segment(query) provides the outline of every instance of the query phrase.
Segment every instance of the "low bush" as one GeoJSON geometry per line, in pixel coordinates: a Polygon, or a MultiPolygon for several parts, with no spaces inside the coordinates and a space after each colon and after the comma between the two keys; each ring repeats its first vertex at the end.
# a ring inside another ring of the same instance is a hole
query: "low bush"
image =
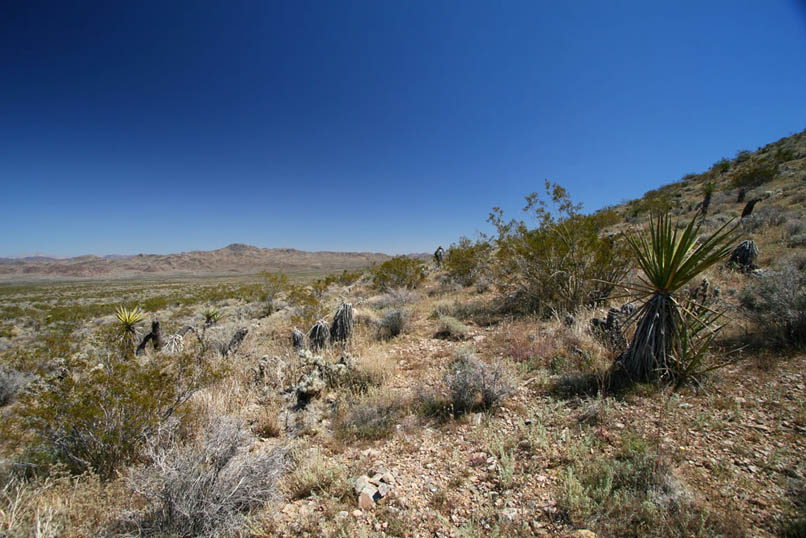
{"type": "Polygon", "coordinates": [[[436,335],[439,338],[454,340],[463,340],[468,337],[469,327],[453,317],[445,315],[441,315],[439,318],[439,329],[436,335]]]}
{"type": "Polygon", "coordinates": [[[791,262],[780,271],[765,273],[757,277],[756,281],[743,289],[739,296],[740,302],[750,318],[757,324],[760,333],[767,342],[775,346],[789,346],[801,348],[806,345],[806,274],[791,262]]]}
{"type": "Polygon", "coordinates": [[[175,446],[166,450],[154,451],[151,455],[152,464],[135,470],[129,480],[132,490],[142,497],[147,507],[135,518],[138,532],[147,536],[163,536],[200,537],[234,535],[240,530],[249,511],[279,497],[278,482],[287,469],[287,449],[280,447],[267,451],[249,451],[250,438],[244,424],[229,415],[212,419],[205,431],[205,436],[184,446],[175,446]]]}
{"type": "Polygon", "coordinates": [[[566,468],[562,478],[562,488],[557,506],[573,525],[591,528],[604,535],[613,536],[744,536],[742,529],[709,512],[693,501],[682,484],[674,478],[669,469],[654,451],[650,449],[641,437],[626,438],[615,458],[608,457],[579,459],[566,468]]]}
{"type": "Polygon", "coordinates": [[[461,349],[456,352],[455,357],[444,380],[447,387],[453,414],[458,417],[465,413],[480,410],[488,410],[499,404],[501,400],[510,394],[513,389],[502,367],[498,365],[491,367],[478,360],[473,352],[467,349],[461,349]]]}
{"type": "Polygon", "coordinates": [[[384,262],[374,270],[373,282],[374,288],[385,291],[395,288],[404,287],[410,289],[418,287],[425,278],[426,274],[425,270],[426,268],[425,264],[420,260],[404,256],[398,256],[384,262]]]}
{"type": "Polygon", "coordinates": [[[13,369],[0,368],[0,406],[9,405],[22,390],[23,390],[30,380],[30,376],[13,369]]]}
{"type": "Polygon", "coordinates": [[[300,499],[308,497],[313,494],[331,494],[338,497],[351,493],[352,488],[348,482],[347,469],[345,465],[334,462],[328,462],[324,453],[318,448],[314,448],[304,454],[300,452],[292,454],[297,466],[285,482],[285,488],[292,499],[300,499]]]}
{"type": "Polygon", "coordinates": [[[390,310],[384,313],[380,321],[378,335],[382,339],[387,339],[397,337],[405,330],[409,316],[407,311],[400,309],[393,310],[390,310]]]}
{"type": "Polygon", "coordinates": [[[168,357],[158,353],[143,362],[133,360],[72,358],[65,359],[63,368],[53,372],[40,372],[41,379],[19,399],[20,406],[5,424],[6,434],[13,442],[27,446],[31,458],[38,464],[62,463],[74,473],[93,471],[103,479],[110,478],[118,467],[138,461],[144,443],[171,417],[182,411],[183,405],[196,390],[217,378],[218,374],[207,361],[189,354],[168,357]]]}

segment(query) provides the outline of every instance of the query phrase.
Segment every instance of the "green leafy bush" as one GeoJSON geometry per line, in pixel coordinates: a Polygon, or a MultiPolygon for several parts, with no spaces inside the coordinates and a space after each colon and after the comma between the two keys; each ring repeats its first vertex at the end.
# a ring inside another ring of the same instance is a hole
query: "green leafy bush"
{"type": "Polygon", "coordinates": [[[404,256],[398,256],[384,262],[374,270],[373,283],[374,287],[382,291],[403,287],[411,289],[418,287],[426,277],[426,265],[420,260],[404,256]]]}
{"type": "Polygon", "coordinates": [[[757,187],[772,180],[776,174],[778,170],[777,164],[759,162],[757,163],[748,165],[734,174],[732,181],[735,187],[748,189],[757,187]]]}
{"type": "Polygon", "coordinates": [[[463,236],[459,241],[448,248],[443,260],[443,266],[447,273],[453,280],[466,287],[475,284],[477,279],[487,271],[492,254],[492,247],[489,242],[482,240],[473,241],[463,236]]]}
{"type": "Polygon", "coordinates": [[[144,361],[94,358],[99,362],[74,357],[66,359],[60,372],[41,372],[41,377],[19,401],[18,411],[6,424],[9,437],[28,446],[35,463],[62,463],[72,472],[93,471],[103,478],[110,478],[116,469],[137,460],[144,442],[167,420],[177,413],[195,391],[216,378],[216,373],[206,361],[189,354],[169,357],[158,353],[144,361]]]}
{"type": "Polygon", "coordinates": [[[603,236],[603,229],[621,221],[616,211],[606,210],[590,215],[579,214],[580,206],[573,204],[564,188],[546,181],[546,190],[558,211],[558,216],[554,217],[535,193],[527,197],[526,211],[534,211],[538,221],[538,227],[529,229],[523,221],[504,223],[500,209],[494,208],[489,220],[497,229],[495,261],[493,269],[494,282],[507,298],[514,309],[546,316],[558,313],[575,311],[581,307],[597,305],[606,299],[616,283],[622,280],[628,268],[627,246],[616,236],[603,236]]]}

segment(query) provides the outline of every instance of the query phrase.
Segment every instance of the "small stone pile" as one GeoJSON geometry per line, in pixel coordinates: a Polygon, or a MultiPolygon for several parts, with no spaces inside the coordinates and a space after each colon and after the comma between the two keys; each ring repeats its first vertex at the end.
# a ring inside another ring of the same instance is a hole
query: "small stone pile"
{"type": "Polygon", "coordinates": [[[373,473],[361,476],[355,481],[354,489],[358,497],[358,505],[363,510],[371,510],[377,502],[389,495],[395,483],[394,476],[386,469],[382,465],[378,465],[373,473]]]}

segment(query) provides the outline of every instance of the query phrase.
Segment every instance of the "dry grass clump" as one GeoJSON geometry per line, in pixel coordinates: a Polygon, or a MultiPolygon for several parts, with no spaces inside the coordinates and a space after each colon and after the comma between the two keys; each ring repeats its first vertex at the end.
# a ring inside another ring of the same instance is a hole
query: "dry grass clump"
{"type": "Polygon", "coordinates": [[[374,390],[350,403],[348,409],[338,412],[332,424],[336,438],[347,439],[376,440],[388,437],[392,433],[397,422],[405,410],[407,404],[399,394],[386,390],[374,390]]]}
{"type": "Polygon", "coordinates": [[[420,296],[415,290],[403,287],[399,287],[390,289],[384,294],[371,299],[371,304],[376,308],[381,310],[389,308],[399,309],[407,305],[412,304],[418,301],[420,296]]]}
{"type": "Polygon", "coordinates": [[[279,497],[278,481],[285,473],[288,466],[286,448],[278,447],[270,451],[249,451],[248,446],[251,440],[245,425],[234,417],[225,415],[211,420],[204,436],[186,445],[153,451],[150,455],[153,464],[134,470],[129,480],[132,490],[141,496],[146,505],[145,509],[129,515],[129,520],[141,535],[161,536],[170,535],[193,537],[232,535],[237,533],[251,510],[279,497]]]}
{"type": "Polygon", "coordinates": [[[328,461],[327,457],[321,449],[315,447],[306,452],[297,451],[291,454],[296,463],[296,467],[284,482],[284,488],[292,499],[300,499],[308,497],[313,494],[326,494],[338,497],[349,495],[351,487],[348,481],[348,471],[346,465],[336,462],[328,461]]]}

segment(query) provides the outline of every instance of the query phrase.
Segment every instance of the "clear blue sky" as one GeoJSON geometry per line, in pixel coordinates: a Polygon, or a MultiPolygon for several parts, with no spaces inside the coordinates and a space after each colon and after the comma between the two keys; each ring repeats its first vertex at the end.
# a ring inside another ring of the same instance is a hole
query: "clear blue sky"
{"type": "Polygon", "coordinates": [[[179,2],[5,1],[0,11],[0,256],[35,252],[57,254],[167,252],[218,248],[233,242],[311,250],[427,251],[487,228],[485,220],[491,206],[500,205],[508,216],[519,216],[525,194],[541,188],[544,178],[563,184],[587,211],[634,197],[744,149],[752,149],[806,128],[806,10],[802,1],[578,2],[430,0],[179,2]]]}

